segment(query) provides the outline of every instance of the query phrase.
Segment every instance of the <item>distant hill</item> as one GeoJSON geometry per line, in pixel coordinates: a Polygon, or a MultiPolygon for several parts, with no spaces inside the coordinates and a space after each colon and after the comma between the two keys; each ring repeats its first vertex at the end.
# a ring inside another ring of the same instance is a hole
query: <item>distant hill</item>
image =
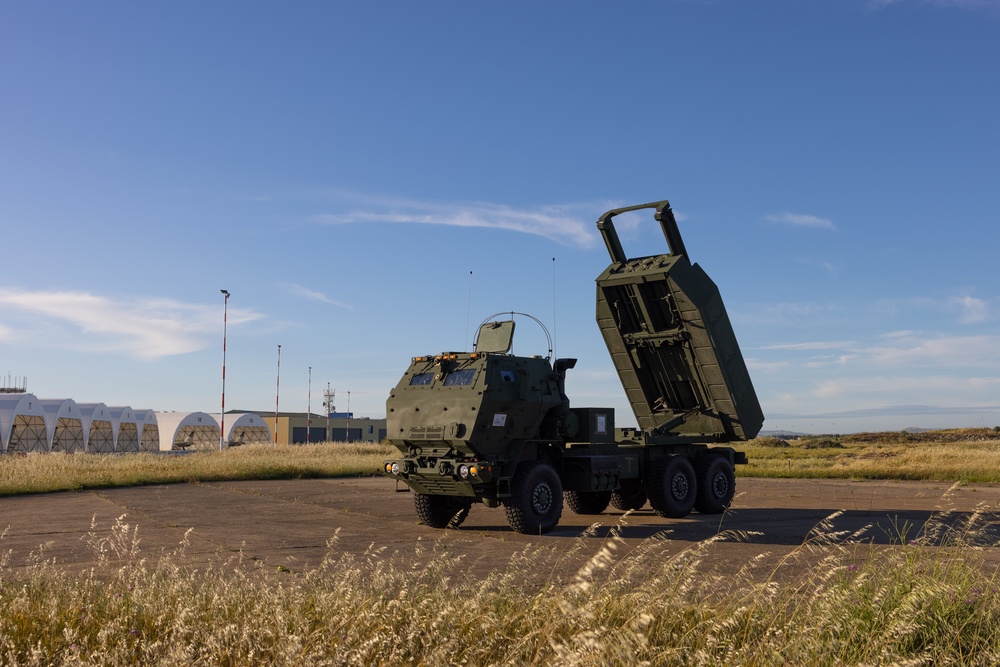
{"type": "Polygon", "coordinates": [[[787,439],[792,438],[792,439],[809,436],[811,434],[791,431],[789,430],[763,430],[759,432],[758,437],[771,437],[783,439],[787,439]]]}

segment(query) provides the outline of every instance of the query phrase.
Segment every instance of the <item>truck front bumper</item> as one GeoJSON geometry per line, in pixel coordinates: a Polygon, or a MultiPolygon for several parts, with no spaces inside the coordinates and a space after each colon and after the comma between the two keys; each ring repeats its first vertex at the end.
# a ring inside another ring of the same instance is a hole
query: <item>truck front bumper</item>
{"type": "Polygon", "coordinates": [[[384,461],[381,471],[386,476],[402,481],[419,493],[430,495],[442,495],[480,497],[494,478],[494,467],[493,463],[447,458],[409,457],[402,459],[384,461]]]}

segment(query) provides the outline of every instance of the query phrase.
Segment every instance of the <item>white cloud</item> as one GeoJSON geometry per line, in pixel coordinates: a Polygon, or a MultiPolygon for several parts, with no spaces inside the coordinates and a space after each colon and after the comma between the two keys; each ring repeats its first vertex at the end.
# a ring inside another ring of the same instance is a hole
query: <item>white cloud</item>
{"type": "Polygon", "coordinates": [[[324,303],[346,309],[353,309],[353,306],[332,298],[321,292],[313,290],[297,284],[289,283],[280,283],[278,284],[292,294],[310,301],[314,301],[324,303]]]}
{"type": "Polygon", "coordinates": [[[552,205],[526,209],[518,209],[505,205],[486,202],[452,202],[438,203],[386,198],[364,197],[335,192],[335,196],[346,199],[361,200],[361,205],[347,212],[315,216],[313,221],[324,224],[382,223],[434,224],[460,227],[500,229],[542,236],[560,243],[588,248],[597,245],[597,235],[593,223],[603,210],[587,205],[552,205]],[[584,217],[583,211],[590,213],[584,217]]]}
{"type": "Polygon", "coordinates": [[[770,372],[787,369],[790,365],[791,362],[787,361],[765,361],[755,358],[747,357],[745,360],[745,364],[750,371],[770,372]]]}
{"type": "Polygon", "coordinates": [[[811,258],[812,257],[802,257],[795,261],[798,263],[807,266],[819,267],[829,273],[834,274],[838,273],[838,266],[829,261],[811,258]]]}
{"type": "Polygon", "coordinates": [[[758,347],[753,349],[766,350],[791,350],[795,351],[810,350],[832,350],[856,347],[857,343],[852,341],[811,341],[809,342],[780,344],[776,344],[758,347]]]}
{"type": "Polygon", "coordinates": [[[895,366],[918,365],[925,367],[934,366],[948,366],[968,368],[997,367],[1000,363],[1000,336],[983,335],[971,336],[938,335],[909,331],[897,331],[880,336],[876,342],[862,342],[846,340],[816,341],[777,344],[747,348],[752,350],[786,353],[835,351],[840,353],[833,355],[812,355],[795,363],[810,364],[815,367],[833,363],[844,365],[856,364],[860,368],[869,368],[873,366],[895,366]]]}
{"type": "Polygon", "coordinates": [[[941,375],[942,376],[870,377],[844,378],[822,382],[816,386],[812,393],[819,398],[829,399],[838,397],[863,398],[870,401],[872,397],[891,397],[895,401],[925,400],[930,399],[940,403],[952,403],[957,398],[960,405],[966,405],[978,398],[995,397],[1000,389],[1000,377],[968,377],[941,375]]]}
{"type": "Polygon", "coordinates": [[[863,350],[867,362],[888,365],[920,364],[925,366],[934,365],[947,365],[965,367],[994,367],[1000,360],[1000,337],[984,335],[974,336],[941,336],[923,337],[915,334],[908,336],[899,336],[891,339],[891,344],[875,345],[863,350]]]}
{"type": "MultiPolygon", "coordinates": [[[[150,359],[193,352],[207,346],[208,335],[217,333],[221,326],[220,308],[216,305],[188,304],[163,298],[115,299],[83,292],[63,291],[35,291],[0,288],[0,302],[10,325],[5,340],[44,346],[101,352],[122,352],[141,359],[150,359]]],[[[235,325],[259,319],[261,315],[249,310],[228,308],[228,324],[235,325]]]]}
{"type": "Polygon", "coordinates": [[[784,213],[776,215],[767,215],[766,219],[772,222],[800,227],[834,230],[837,229],[830,219],[811,215],[784,213]]]}
{"type": "Polygon", "coordinates": [[[804,323],[814,321],[818,318],[834,316],[844,312],[844,308],[835,304],[826,304],[803,302],[758,303],[748,302],[741,302],[734,305],[729,311],[734,321],[750,324],[763,325],[775,329],[782,326],[798,326],[804,323]]]}
{"type": "Polygon", "coordinates": [[[987,303],[980,299],[968,295],[963,297],[956,297],[952,299],[952,303],[958,306],[960,310],[960,321],[963,323],[973,323],[985,321],[989,315],[989,309],[987,303]]]}

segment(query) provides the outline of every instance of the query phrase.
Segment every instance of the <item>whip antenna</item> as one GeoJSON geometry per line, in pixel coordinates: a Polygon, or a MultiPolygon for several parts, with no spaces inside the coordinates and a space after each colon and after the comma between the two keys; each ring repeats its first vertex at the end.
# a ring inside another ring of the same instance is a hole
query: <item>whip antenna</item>
{"type": "Polygon", "coordinates": [[[552,287],[553,301],[553,358],[557,359],[558,357],[556,353],[557,345],[557,334],[556,311],[556,258],[552,257],[552,281],[553,289],[552,287]]]}
{"type": "Polygon", "coordinates": [[[472,278],[473,273],[470,269],[469,274],[468,299],[467,306],[466,336],[463,350],[468,351],[469,349],[468,342],[471,311],[472,278]]]}

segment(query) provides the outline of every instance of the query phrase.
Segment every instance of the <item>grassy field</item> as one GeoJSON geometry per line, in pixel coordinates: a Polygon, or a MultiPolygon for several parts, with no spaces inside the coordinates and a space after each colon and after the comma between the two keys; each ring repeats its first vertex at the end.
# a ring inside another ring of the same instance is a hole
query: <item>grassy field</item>
{"type": "MultiPolygon", "coordinates": [[[[384,444],[358,443],[321,443],[291,446],[246,446],[218,452],[200,452],[180,454],[142,453],[123,455],[76,454],[63,453],[0,456],[0,496],[43,492],[197,481],[311,478],[368,475],[375,474],[384,458],[392,457],[396,449],[384,444]]],[[[795,439],[760,438],[735,446],[749,455],[750,463],[737,469],[738,477],[808,477],[927,480],[1000,483],[1000,432],[993,429],[956,429],[915,434],[901,433],[868,433],[845,436],[814,436],[795,439]]]]}
{"type": "MultiPolygon", "coordinates": [[[[97,563],[80,572],[48,559],[43,546],[25,566],[13,568],[0,538],[0,664],[21,665],[628,665],[748,665],[828,664],[991,665],[1000,663],[1000,575],[983,561],[995,513],[979,511],[957,526],[934,517],[917,535],[901,535],[895,545],[877,547],[832,531],[832,517],[775,565],[763,566],[766,554],[750,556],[733,571],[719,572],[707,557],[716,541],[745,541],[749,536],[727,531],[677,553],[659,536],[630,551],[613,532],[569,583],[524,584],[523,572],[552,564],[530,547],[491,575],[476,576],[449,544],[417,543],[415,550],[435,553],[427,568],[376,550],[358,557],[340,550],[335,537],[321,566],[298,574],[235,554],[221,554],[206,567],[187,566],[183,541],[172,554],[150,558],[141,551],[139,530],[122,517],[112,526],[93,526],[86,539],[97,563]]],[[[36,455],[3,457],[0,461],[0,494],[198,480],[260,479],[370,474],[391,450],[383,445],[328,443],[293,447],[255,447],[182,455],[36,455]]],[[[909,436],[898,434],[759,440],[746,444],[752,463],[739,474],[941,479],[1000,481],[1000,442],[993,431],[964,430],[909,436]]],[[[593,538],[580,538],[568,549],[577,555],[593,538]]]]}
{"type": "Polygon", "coordinates": [[[894,432],[866,433],[844,436],[814,436],[785,440],[772,437],[756,439],[736,447],[747,453],[750,463],[739,468],[737,475],[764,477],[808,477],[922,480],[1000,483],[1000,431],[984,429],[957,429],[914,433],[894,432]]]}
{"type": "Polygon", "coordinates": [[[198,481],[286,479],[369,475],[376,473],[385,457],[395,450],[386,445],[366,443],[321,443],[301,446],[246,446],[218,452],[195,452],[182,454],[134,453],[119,455],[96,454],[38,453],[0,457],[0,496],[66,490],[74,490],[198,481]]]}

